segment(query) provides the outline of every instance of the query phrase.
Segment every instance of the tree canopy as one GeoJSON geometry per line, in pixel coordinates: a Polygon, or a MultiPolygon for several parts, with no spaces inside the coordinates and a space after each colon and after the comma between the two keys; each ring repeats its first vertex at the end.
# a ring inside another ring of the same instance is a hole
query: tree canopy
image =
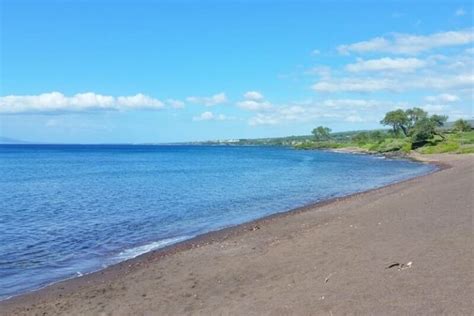
{"type": "Polygon", "coordinates": [[[399,134],[401,130],[405,136],[408,136],[408,127],[410,120],[406,112],[401,109],[391,111],[387,113],[380,123],[384,125],[391,126],[395,134],[399,134]]]}
{"type": "Polygon", "coordinates": [[[318,127],[312,130],[312,134],[313,134],[316,141],[318,141],[329,140],[330,138],[331,129],[327,127],[321,126],[318,127]]]}
{"type": "Polygon", "coordinates": [[[444,136],[436,131],[437,127],[442,127],[447,120],[448,116],[438,115],[434,115],[428,116],[427,112],[420,108],[414,107],[415,108],[408,109],[404,111],[400,109],[388,112],[380,124],[391,126],[396,135],[403,131],[404,136],[412,138],[415,143],[427,141],[435,136],[433,135],[439,135],[442,137],[444,136]]]}
{"type": "Polygon", "coordinates": [[[407,109],[405,112],[407,116],[408,120],[407,127],[409,129],[413,127],[419,121],[423,119],[427,118],[428,114],[427,112],[420,108],[416,107],[415,107],[411,109],[407,109]]]}

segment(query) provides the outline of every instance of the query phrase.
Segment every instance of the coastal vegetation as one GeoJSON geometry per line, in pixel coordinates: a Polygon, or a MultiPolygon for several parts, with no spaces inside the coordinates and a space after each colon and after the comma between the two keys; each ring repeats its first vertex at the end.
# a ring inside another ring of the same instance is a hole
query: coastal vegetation
{"type": "Polygon", "coordinates": [[[312,134],[314,135],[315,140],[320,141],[326,141],[330,139],[331,128],[320,126],[312,130],[312,134]]]}
{"type": "Polygon", "coordinates": [[[447,116],[435,114],[431,115],[422,109],[416,107],[405,110],[400,109],[388,112],[381,121],[382,128],[374,130],[351,131],[343,132],[332,132],[331,128],[324,126],[319,126],[313,129],[310,135],[249,139],[220,140],[194,143],[204,145],[229,145],[252,146],[289,146],[298,149],[337,149],[351,151],[382,153],[407,153],[413,150],[423,154],[446,153],[474,153],[474,122],[462,119],[450,123],[447,116]]]}
{"type": "Polygon", "coordinates": [[[388,112],[380,123],[391,128],[387,130],[362,131],[344,135],[331,134],[329,128],[320,126],[311,131],[314,136],[312,139],[306,139],[294,146],[298,149],[343,149],[358,151],[381,153],[397,152],[402,153],[407,153],[413,150],[426,154],[451,152],[456,153],[474,153],[474,133],[470,122],[460,119],[451,124],[446,124],[448,116],[434,114],[430,115],[422,109],[417,107],[405,110],[400,109],[388,112]]]}

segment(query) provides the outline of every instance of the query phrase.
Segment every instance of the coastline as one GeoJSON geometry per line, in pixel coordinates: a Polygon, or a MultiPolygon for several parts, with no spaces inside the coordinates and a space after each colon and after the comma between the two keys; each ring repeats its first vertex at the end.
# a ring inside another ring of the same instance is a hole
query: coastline
{"type": "MultiPolygon", "coordinates": [[[[89,288],[93,288],[109,282],[114,283],[125,277],[142,272],[154,265],[162,262],[166,259],[188,254],[194,250],[202,251],[202,249],[220,247],[227,243],[240,238],[246,238],[252,234],[287,220],[291,220],[309,214],[320,218],[339,216],[344,214],[331,214],[331,209],[337,208],[338,204],[347,204],[360,203],[367,198],[371,198],[375,195],[385,195],[400,191],[404,186],[422,182],[445,170],[457,165],[457,161],[468,161],[472,164],[472,156],[467,156],[446,159],[447,156],[434,156],[435,159],[421,160],[438,166],[438,170],[430,173],[378,188],[341,197],[330,199],[280,213],[270,215],[253,221],[211,232],[156,250],[116,264],[99,271],[88,274],[81,277],[70,279],[56,283],[36,291],[20,295],[0,302],[0,313],[27,314],[33,311],[46,311],[53,314],[59,314],[68,313],[67,306],[72,306],[60,303],[74,296],[78,292],[87,292],[89,288]],[[329,207],[329,213],[324,209],[329,207]]],[[[101,304],[95,307],[90,311],[114,311],[114,307],[107,304],[101,304]]],[[[101,297],[100,293],[91,298],[101,297]]],[[[419,162],[421,157],[414,157],[419,162]]],[[[148,296],[144,295],[143,300],[148,296]]],[[[105,290],[103,294],[109,291],[105,290]]]]}
{"type": "MultiPolygon", "coordinates": [[[[400,151],[390,152],[382,152],[372,151],[359,147],[343,147],[340,148],[324,149],[331,152],[350,154],[354,154],[371,155],[381,156],[392,159],[407,159],[420,162],[430,162],[432,161],[415,158],[420,155],[413,151],[409,153],[405,153],[400,151]]],[[[437,164],[434,161],[433,164],[437,164]]]]}
{"type": "Polygon", "coordinates": [[[367,150],[359,147],[342,147],[344,148],[326,149],[320,149],[326,151],[344,154],[351,154],[370,155],[381,156],[388,159],[403,159],[410,160],[416,162],[423,163],[427,163],[435,166],[441,169],[448,168],[451,166],[448,163],[431,158],[434,157],[438,157],[448,155],[459,155],[457,154],[449,154],[427,155],[421,154],[413,150],[407,153],[402,152],[398,151],[392,152],[379,152],[367,150]]]}
{"type": "MultiPolygon", "coordinates": [[[[240,230],[240,226],[244,227],[266,219],[281,216],[285,216],[291,213],[304,211],[322,206],[337,201],[399,183],[435,172],[444,167],[430,162],[429,165],[434,166],[416,175],[408,175],[403,178],[380,184],[370,189],[364,189],[349,193],[341,193],[337,195],[333,195],[305,203],[301,203],[300,206],[289,208],[267,215],[235,224],[229,224],[225,226],[217,227],[207,231],[186,235],[179,235],[171,237],[167,239],[156,240],[152,240],[147,243],[129,248],[123,249],[121,253],[112,259],[108,258],[107,264],[104,259],[102,266],[85,271],[77,269],[77,272],[73,275],[63,278],[59,278],[32,289],[27,290],[23,292],[16,293],[9,297],[1,297],[0,302],[39,291],[49,287],[58,283],[69,281],[88,275],[100,272],[113,266],[144,255],[148,253],[164,250],[178,246],[183,249],[189,249],[195,247],[195,242],[199,243],[201,239],[213,238],[214,234],[222,235],[221,234],[233,229],[240,230]],[[142,251],[137,249],[150,247],[151,245],[161,243],[165,245],[142,251]],[[130,254],[122,256],[122,253],[130,252],[130,254]],[[174,241],[167,243],[168,239],[174,239],[174,241]],[[118,259],[120,255],[121,259],[118,259]]],[[[360,157],[372,154],[367,153],[339,152],[340,156],[347,156],[345,157],[358,156],[360,157]]],[[[400,160],[421,162],[421,161],[405,157],[397,156],[395,157],[385,157],[390,160],[400,160]]],[[[377,158],[382,158],[380,154],[377,158]]]]}
{"type": "Polygon", "coordinates": [[[310,203],[297,207],[278,212],[238,224],[232,225],[198,234],[194,236],[153,250],[147,251],[138,255],[122,260],[93,271],[52,282],[43,286],[9,297],[0,300],[0,303],[47,289],[54,285],[79,279],[102,272],[115,266],[129,262],[133,260],[139,260],[143,257],[149,255],[153,255],[159,258],[182,251],[188,250],[194,248],[214,242],[218,242],[224,238],[242,233],[248,230],[253,230],[255,226],[264,225],[269,221],[282,217],[290,216],[297,213],[309,211],[340,201],[356,197],[414,179],[426,176],[446,168],[451,168],[449,164],[433,161],[420,159],[406,155],[397,154],[389,156],[374,152],[365,151],[339,150],[322,150],[345,154],[376,155],[384,157],[388,159],[398,159],[409,160],[420,163],[426,163],[432,165],[434,169],[425,173],[411,177],[370,189],[352,193],[345,195],[332,197],[310,203]]]}

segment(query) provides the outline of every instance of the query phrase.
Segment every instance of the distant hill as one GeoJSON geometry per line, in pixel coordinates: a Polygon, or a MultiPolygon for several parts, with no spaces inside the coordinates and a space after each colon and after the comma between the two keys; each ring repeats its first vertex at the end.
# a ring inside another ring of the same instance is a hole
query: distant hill
{"type": "MultiPolygon", "coordinates": [[[[445,129],[451,129],[453,126],[455,122],[453,121],[451,122],[446,122],[444,126],[442,127],[445,129]]],[[[466,120],[470,125],[473,129],[474,127],[474,120],[466,120]]]]}
{"type": "MultiPolygon", "coordinates": [[[[176,145],[192,144],[195,145],[234,145],[259,146],[293,146],[312,139],[315,137],[312,135],[300,135],[298,136],[275,137],[248,139],[233,139],[215,140],[192,142],[188,142],[176,143],[176,145]]],[[[387,131],[390,129],[376,129],[372,130],[361,130],[330,133],[333,140],[340,141],[350,140],[355,135],[362,132],[387,131]]],[[[0,144],[36,144],[32,142],[5,137],[0,137],[0,144]]],[[[448,130],[452,128],[455,122],[447,122],[442,129],[448,130]]],[[[474,129],[474,120],[467,120],[467,121],[474,129]]],[[[152,145],[157,145],[154,142],[152,145]]]]}
{"type": "Polygon", "coordinates": [[[5,137],[0,137],[0,144],[31,144],[31,142],[29,142],[21,140],[5,137]]]}

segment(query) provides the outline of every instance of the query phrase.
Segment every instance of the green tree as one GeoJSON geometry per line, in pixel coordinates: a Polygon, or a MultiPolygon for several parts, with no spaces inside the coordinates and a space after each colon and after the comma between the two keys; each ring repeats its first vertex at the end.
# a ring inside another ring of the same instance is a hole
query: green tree
{"type": "Polygon", "coordinates": [[[327,127],[321,126],[318,127],[312,130],[312,134],[313,134],[316,141],[318,141],[329,140],[330,138],[331,129],[327,127]]]}
{"type": "Polygon", "coordinates": [[[454,130],[461,132],[465,132],[470,131],[472,127],[471,126],[468,121],[467,121],[463,119],[458,119],[458,120],[454,122],[454,130]]]}
{"type": "Polygon", "coordinates": [[[425,117],[417,120],[410,132],[411,138],[412,136],[413,143],[424,143],[428,141],[437,135],[444,139],[444,135],[437,130],[437,128],[442,127],[445,123],[449,117],[442,115],[433,115],[430,117],[425,117]]]}
{"type": "Polygon", "coordinates": [[[448,118],[448,116],[444,115],[435,115],[437,114],[430,116],[430,120],[437,126],[435,127],[443,127],[446,122],[448,118]]]}
{"type": "Polygon", "coordinates": [[[370,132],[369,137],[372,141],[378,142],[383,140],[385,137],[384,132],[378,130],[370,132]]]}
{"type": "MultiPolygon", "coordinates": [[[[415,133],[420,136],[420,129],[423,126],[429,129],[428,134],[430,134],[430,128],[427,127],[433,125],[434,128],[443,126],[447,119],[447,117],[442,115],[433,115],[429,118],[427,112],[420,108],[416,107],[404,111],[400,109],[393,111],[387,113],[384,118],[380,124],[392,126],[394,134],[398,134],[401,130],[405,136],[411,136],[415,133]]],[[[439,135],[443,137],[440,133],[439,135]]]]}
{"type": "Polygon", "coordinates": [[[420,120],[428,117],[428,113],[422,109],[417,107],[415,107],[411,109],[407,109],[405,112],[407,116],[408,120],[407,126],[408,128],[409,129],[415,126],[416,123],[420,120]]]}
{"type": "Polygon", "coordinates": [[[388,112],[380,123],[387,126],[391,126],[395,134],[399,134],[401,130],[405,136],[408,136],[408,125],[410,124],[410,120],[406,112],[401,109],[397,110],[388,112]]]}
{"type": "Polygon", "coordinates": [[[436,123],[428,118],[423,118],[419,120],[418,120],[416,124],[414,126],[411,132],[412,141],[416,144],[420,143],[424,143],[429,140],[432,139],[435,134],[436,123]]]}
{"type": "Polygon", "coordinates": [[[360,132],[358,133],[352,137],[352,140],[359,144],[366,144],[369,140],[369,133],[365,132],[360,132]]]}

